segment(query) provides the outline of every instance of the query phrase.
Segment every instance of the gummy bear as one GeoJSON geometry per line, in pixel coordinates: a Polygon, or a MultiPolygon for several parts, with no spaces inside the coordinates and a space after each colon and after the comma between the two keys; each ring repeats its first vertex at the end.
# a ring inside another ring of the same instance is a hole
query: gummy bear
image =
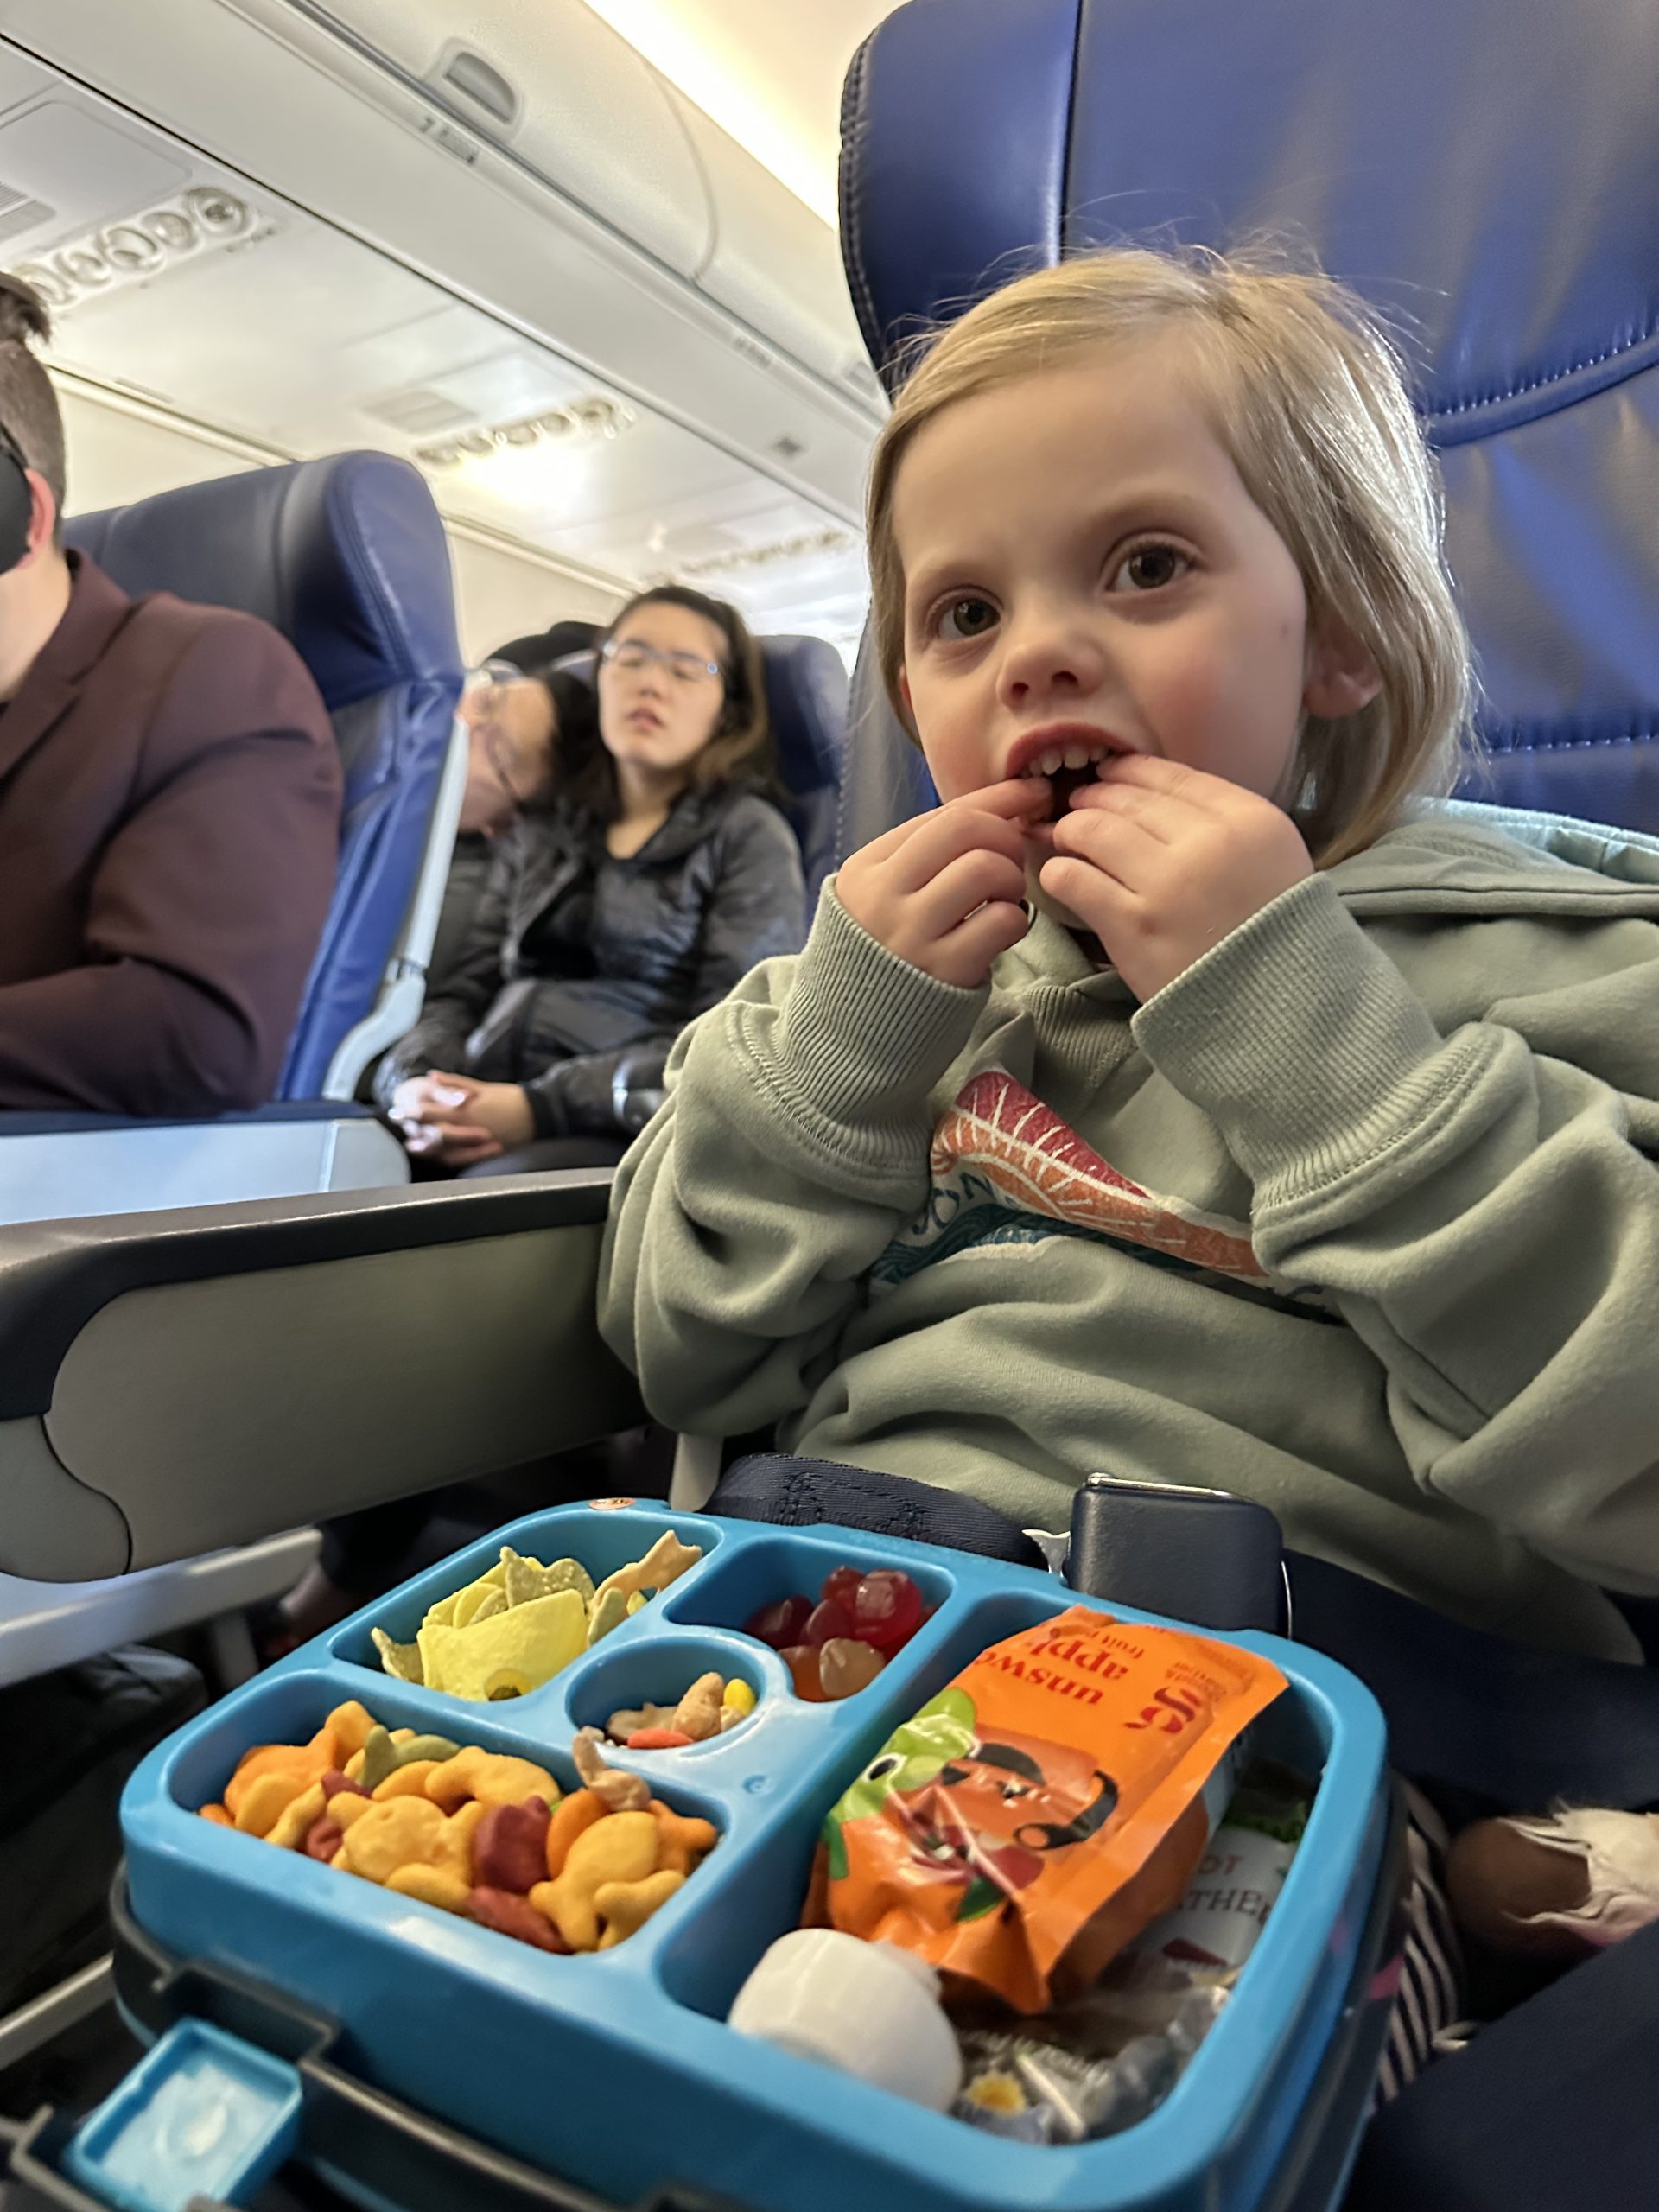
{"type": "Polygon", "coordinates": [[[920,1591],[909,1576],[897,1570],[877,1570],[861,1579],[854,1601],[853,1636],[885,1654],[899,1649],[914,1633],[921,1623],[923,1606],[920,1591]]]}
{"type": "Polygon", "coordinates": [[[844,1563],[833,1569],[826,1577],[820,1591],[820,1602],[833,1602],[840,1605],[850,1618],[858,1588],[863,1578],[863,1569],[844,1563]]]}
{"type": "Polygon", "coordinates": [[[812,1610],[811,1601],[803,1595],[792,1594],[760,1609],[745,1622],[743,1632],[780,1651],[799,1642],[801,1632],[812,1610]]]}
{"type": "Polygon", "coordinates": [[[789,1668],[797,1696],[805,1702],[827,1702],[821,1678],[819,1649],[814,1646],[797,1644],[784,1649],[780,1655],[789,1668]]]}
{"type": "Polygon", "coordinates": [[[824,1599],[815,1607],[802,1629],[799,1641],[808,1645],[821,1647],[832,1639],[846,1639],[853,1635],[853,1617],[846,1607],[834,1599],[824,1599]]]}
{"type": "Polygon", "coordinates": [[[823,1698],[833,1702],[852,1695],[868,1686],[886,1666],[886,1658],[871,1644],[849,1638],[836,1638],[823,1643],[818,1653],[818,1669],[823,1698]]]}

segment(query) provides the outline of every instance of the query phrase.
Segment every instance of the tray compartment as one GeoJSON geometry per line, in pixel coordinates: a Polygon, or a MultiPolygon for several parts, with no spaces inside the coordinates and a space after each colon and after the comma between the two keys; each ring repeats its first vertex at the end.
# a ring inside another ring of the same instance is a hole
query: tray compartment
{"type": "MultiPolygon", "coordinates": [[[[909,1575],[920,1589],[925,1608],[937,1615],[950,1607],[956,1593],[956,1577],[940,1565],[910,1547],[884,1548],[881,1540],[849,1530],[845,1540],[816,1534],[792,1535],[764,1527],[746,1542],[729,1545],[724,1556],[705,1565],[696,1579],[671,1587],[662,1602],[666,1618],[677,1626],[721,1627],[741,1634],[744,1623],[764,1606],[798,1592],[815,1601],[824,1579],[836,1567],[850,1563],[866,1573],[894,1568],[909,1575]]],[[[934,1624],[929,1620],[912,1642],[919,1642],[934,1624]]]]}
{"type": "MultiPolygon", "coordinates": [[[[334,1660],[387,1682],[370,1630],[378,1626],[397,1643],[412,1643],[426,1613],[434,1604],[480,1578],[498,1562],[503,1546],[549,1564],[563,1556],[578,1559],[598,1585],[620,1568],[640,1558],[671,1529],[685,1542],[701,1544],[705,1556],[677,1581],[664,1598],[706,1571],[710,1554],[721,1541],[720,1525],[651,1509],[602,1510],[580,1507],[560,1509],[524,1519],[493,1533],[366,1606],[317,1641],[334,1660]]],[[[435,1690],[425,1694],[452,1710],[481,1710],[479,1701],[454,1699],[435,1690]]],[[[611,1633],[621,1637],[664,1601],[657,1598],[611,1633]]],[[[541,1685],[528,1695],[539,1697],[551,1685],[541,1685]]]]}
{"type": "Polygon", "coordinates": [[[765,1723],[790,1690],[788,1670],[776,1656],[750,1639],[711,1632],[695,1636],[667,1630],[628,1639],[607,1638],[547,1688],[563,1682],[572,1731],[588,1726],[603,1730],[611,1712],[645,1705],[674,1705],[702,1674],[718,1671],[724,1682],[741,1678],[756,1695],[756,1707],[745,1721],[724,1734],[690,1746],[629,1755],[630,1764],[638,1759],[640,1771],[654,1775],[662,1761],[704,1757],[743,1741],[765,1723]]]}

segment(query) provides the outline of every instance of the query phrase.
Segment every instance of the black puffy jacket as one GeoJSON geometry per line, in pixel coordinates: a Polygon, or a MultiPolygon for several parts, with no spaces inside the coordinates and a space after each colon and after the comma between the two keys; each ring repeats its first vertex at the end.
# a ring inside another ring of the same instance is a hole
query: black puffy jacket
{"type": "Polygon", "coordinates": [[[607,851],[604,824],[589,810],[562,799],[497,839],[487,880],[442,995],[429,1001],[418,1024],[382,1059],[373,1087],[384,1104],[405,1078],[435,1068],[524,1086],[533,1105],[537,1136],[632,1135],[661,1100],[664,1064],[677,1034],[693,1017],[715,1003],[761,958],[798,950],[804,938],[804,892],[798,844],[777,808],[751,791],[723,786],[683,793],[663,825],[632,857],[618,860],[607,851]]]}

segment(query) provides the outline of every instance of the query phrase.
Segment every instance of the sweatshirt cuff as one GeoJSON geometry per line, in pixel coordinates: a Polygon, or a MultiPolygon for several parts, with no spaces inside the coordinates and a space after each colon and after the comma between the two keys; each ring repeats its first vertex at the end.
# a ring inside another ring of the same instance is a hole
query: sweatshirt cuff
{"type": "Polygon", "coordinates": [[[1432,1019],[1398,969],[1366,937],[1325,874],[1316,874],[1281,894],[1145,1004],[1132,1022],[1135,1039],[1159,1071],[1212,1119],[1258,1192],[1281,1199],[1324,1186],[1392,1143],[1428,1114],[1455,1076],[1432,1019]]]}
{"type": "Polygon", "coordinates": [[[969,989],[939,982],[889,951],[847,912],[830,882],[823,889],[808,943],[801,954],[777,1034],[776,1058],[804,1106],[842,1126],[887,1124],[922,1109],[933,1086],[969,1040],[989,987],[969,989]]]}

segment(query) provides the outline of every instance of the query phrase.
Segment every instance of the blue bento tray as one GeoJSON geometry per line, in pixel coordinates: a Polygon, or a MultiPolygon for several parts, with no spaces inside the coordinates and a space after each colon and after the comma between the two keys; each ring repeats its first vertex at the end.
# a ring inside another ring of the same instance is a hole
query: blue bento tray
{"type": "Polygon", "coordinates": [[[1290,1687],[1257,1725],[1255,1747],[1320,1777],[1308,1826],[1278,1904],[1226,2009],[1165,2104],[1122,2136],[1068,2148],[1014,2144],[731,2031],[723,2021],[733,1996],[769,1942],[797,1923],[823,1816],[893,1731],[984,1648],[1078,1603],[1136,1621],[1157,1618],[1086,1598],[1039,1571],[848,1529],[786,1530],[640,1503],[559,1508],[507,1526],[365,1609],[211,1708],[148,1757],[127,1788],[123,1815],[133,1916],[163,1946],[249,1974],[341,2023],[353,2065],[372,2083],[504,2152],[614,2198],[638,2196],[670,2180],[724,2194],[757,2212],[844,2212],[849,2202],[943,2212],[1246,2212],[1260,2200],[1319,2075],[1380,1877],[1389,1815],[1383,1719],[1367,1690],[1335,1663],[1273,1635],[1230,1637],[1277,1664],[1290,1687]],[[629,1942],[600,1955],[556,1956],[197,1816],[251,1745],[306,1740],[338,1702],[356,1698],[379,1720],[534,1758],[573,1788],[572,1734],[620,1707],[669,1701],[708,1669],[746,1680],[760,1696],[754,1714],[727,1735],[675,1751],[607,1753],[678,1808],[713,1821],[721,1841],[675,1897],[629,1942]],[[471,1703],[391,1679],[376,1662],[370,1625],[409,1640],[429,1604],[486,1570],[504,1543],[545,1560],[574,1554],[597,1580],[643,1553],[669,1527],[705,1555],[673,1586],[543,1688],[510,1702],[471,1703]],[[938,1611],[868,1688],[834,1706],[800,1702],[781,1658],[738,1627],[763,1603],[818,1585],[841,1562],[904,1568],[938,1611]]]}

